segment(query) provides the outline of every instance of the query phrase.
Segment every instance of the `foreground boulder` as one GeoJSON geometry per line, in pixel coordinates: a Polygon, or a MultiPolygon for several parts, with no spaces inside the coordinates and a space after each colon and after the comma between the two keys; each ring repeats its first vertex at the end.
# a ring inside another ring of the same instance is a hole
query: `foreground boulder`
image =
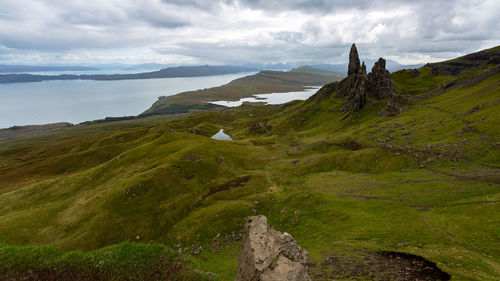
{"type": "Polygon", "coordinates": [[[254,281],[258,280],[263,281],[310,281],[307,271],[308,252],[300,247],[290,234],[277,231],[270,227],[265,216],[252,216],[247,218],[246,227],[246,236],[243,242],[243,248],[239,258],[238,264],[237,275],[234,281],[254,281]]]}

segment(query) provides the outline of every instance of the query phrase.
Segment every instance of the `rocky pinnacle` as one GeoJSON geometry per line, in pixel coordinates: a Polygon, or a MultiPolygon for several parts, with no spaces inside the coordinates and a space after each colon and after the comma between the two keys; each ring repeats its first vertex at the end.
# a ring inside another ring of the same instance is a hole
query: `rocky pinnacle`
{"type": "Polygon", "coordinates": [[[402,97],[397,95],[392,81],[390,72],[385,67],[387,62],[381,57],[374,65],[371,73],[367,73],[365,64],[360,65],[360,61],[356,46],[353,42],[350,50],[348,72],[348,76],[337,84],[337,97],[346,97],[342,111],[347,112],[355,111],[363,108],[369,98],[381,100],[386,99],[390,100],[385,110],[381,113],[384,117],[396,114],[403,110],[401,103],[402,97]]]}
{"type": "Polygon", "coordinates": [[[348,75],[355,74],[359,73],[361,67],[360,65],[360,61],[357,49],[355,44],[353,43],[350,50],[349,59],[348,71],[348,75]]]}

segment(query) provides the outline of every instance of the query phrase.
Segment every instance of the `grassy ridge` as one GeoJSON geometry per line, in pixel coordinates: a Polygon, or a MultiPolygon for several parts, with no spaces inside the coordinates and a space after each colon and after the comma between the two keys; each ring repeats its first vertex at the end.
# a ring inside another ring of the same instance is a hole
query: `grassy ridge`
{"type": "Polygon", "coordinates": [[[500,225],[496,215],[500,212],[499,143],[500,75],[494,65],[485,65],[457,75],[433,75],[428,65],[417,72],[399,71],[392,76],[398,92],[408,96],[408,110],[395,117],[378,116],[386,101],[370,101],[364,109],[345,118],[340,112],[343,102],[332,94],[281,106],[244,106],[219,112],[205,112],[171,120],[147,119],[81,126],[48,135],[2,142],[0,147],[0,235],[16,244],[52,244],[64,250],[89,250],[124,241],[153,242],[180,250],[200,271],[216,273],[215,280],[232,280],[235,273],[243,220],[247,215],[264,214],[278,230],[289,232],[310,254],[313,263],[320,263],[330,252],[348,255],[359,248],[368,251],[398,251],[420,255],[434,262],[456,280],[494,280],[500,277],[500,252],[497,247],[500,225]],[[216,141],[208,138],[222,127],[233,138],[233,142],[216,141]],[[202,246],[201,255],[194,252],[202,246]]]}

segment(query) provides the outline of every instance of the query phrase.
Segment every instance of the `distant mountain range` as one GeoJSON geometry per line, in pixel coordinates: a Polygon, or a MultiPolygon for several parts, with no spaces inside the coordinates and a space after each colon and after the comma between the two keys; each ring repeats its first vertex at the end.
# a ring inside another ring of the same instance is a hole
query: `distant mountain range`
{"type": "Polygon", "coordinates": [[[36,72],[59,71],[94,71],[99,69],[93,67],[81,66],[44,66],[22,65],[0,65],[0,73],[15,73],[32,72],[36,72]]]}
{"type": "Polygon", "coordinates": [[[187,77],[194,77],[218,75],[257,71],[257,69],[248,68],[246,67],[226,65],[224,66],[211,66],[205,65],[203,66],[183,66],[166,68],[156,71],[131,74],[72,74],[50,75],[17,74],[8,74],[0,75],[0,83],[41,82],[39,81],[58,80],[98,80],[103,81],[141,79],[164,78],[187,77]]]}
{"type": "MultiPolygon", "coordinates": [[[[0,83],[8,83],[37,82],[51,80],[100,80],[102,81],[140,79],[163,78],[188,77],[208,76],[215,75],[230,74],[263,70],[288,70],[302,66],[290,63],[266,64],[246,64],[239,66],[230,65],[216,66],[202,65],[204,66],[168,66],[163,64],[147,63],[148,64],[126,65],[113,65],[117,72],[121,70],[132,70],[143,71],[149,69],[156,69],[163,68],[161,70],[126,74],[63,74],[55,75],[29,74],[25,72],[74,71],[96,71],[108,68],[112,65],[101,65],[99,68],[84,66],[40,66],[18,65],[0,65],[0,83]]],[[[306,67],[324,70],[341,74],[345,74],[347,70],[347,63],[341,64],[318,64],[306,65],[306,67]]],[[[421,67],[424,64],[404,65],[392,60],[387,60],[386,68],[392,72],[403,69],[408,69],[421,67]]],[[[369,71],[377,60],[372,59],[364,59],[369,71]]]]}
{"type": "MultiPolygon", "coordinates": [[[[299,67],[303,66],[335,72],[345,74],[347,73],[347,63],[335,64],[310,64],[304,63],[300,64],[294,63],[279,63],[275,64],[245,64],[241,66],[255,68],[263,70],[288,70],[299,67]]],[[[386,61],[386,67],[390,72],[394,72],[398,70],[404,69],[408,69],[419,68],[425,64],[420,64],[404,65],[392,60],[388,59],[386,61]]],[[[367,67],[367,70],[370,71],[374,64],[378,59],[361,59],[361,61],[364,61],[367,67]]]]}
{"type": "MultiPolygon", "coordinates": [[[[348,66],[347,62],[342,64],[323,64],[309,65],[310,67],[320,69],[336,72],[346,73],[348,66]]],[[[386,59],[386,69],[390,71],[390,72],[394,72],[403,69],[411,69],[418,68],[424,65],[422,62],[422,64],[404,65],[392,60],[386,59]]],[[[378,60],[372,59],[361,59],[361,61],[364,61],[366,65],[368,71],[370,71],[374,64],[378,60]]]]}

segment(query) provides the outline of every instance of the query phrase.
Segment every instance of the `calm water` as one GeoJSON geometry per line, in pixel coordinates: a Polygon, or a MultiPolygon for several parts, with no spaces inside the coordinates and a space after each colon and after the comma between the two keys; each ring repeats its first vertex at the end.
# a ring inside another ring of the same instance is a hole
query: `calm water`
{"type": "Polygon", "coordinates": [[[229,107],[236,107],[241,105],[245,102],[262,102],[266,104],[281,104],[295,100],[305,100],[314,94],[321,87],[309,87],[303,91],[291,92],[281,93],[259,94],[254,95],[254,97],[247,98],[243,98],[238,101],[216,101],[210,103],[229,107]]]}
{"type": "Polygon", "coordinates": [[[123,116],[136,115],[146,110],[156,101],[159,96],[167,96],[182,92],[213,87],[228,83],[232,80],[255,73],[241,73],[236,74],[200,77],[153,79],[109,81],[76,80],[66,81],[49,81],[29,83],[0,84],[0,129],[16,125],[41,124],[60,122],[67,122],[76,123],[113,116],[123,116]]]}

